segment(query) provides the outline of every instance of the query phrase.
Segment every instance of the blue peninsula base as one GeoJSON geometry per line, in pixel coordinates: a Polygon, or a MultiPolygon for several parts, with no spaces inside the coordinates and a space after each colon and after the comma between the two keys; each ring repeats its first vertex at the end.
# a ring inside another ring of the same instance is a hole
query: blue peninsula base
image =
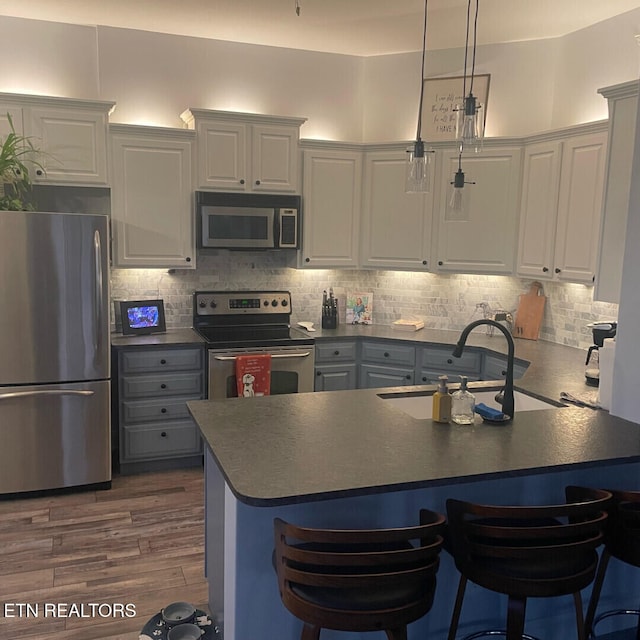
{"type": "MultiPolygon", "coordinates": [[[[508,504],[549,504],[563,501],[564,487],[569,484],[615,488],[637,488],[640,477],[640,463],[594,466],[577,466],[570,469],[514,477],[506,476],[488,480],[459,479],[454,483],[411,490],[382,492],[363,496],[305,502],[303,497],[296,504],[277,504],[273,506],[251,506],[236,499],[226,483],[212,454],[207,447],[205,465],[206,487],[206,572],[209,583],[209,601],[211,612],[222,622],[225,640],[299,640],[302,624],[281,605],[272,561],[273,539],[273,520],[276,516],[300,525],[343,528],[405,526],[417,523],[419,509],[424,507],[445,513],[445,501],[450,497],[480,502],[508,504]]],[[[458,582],[458,573],[450,557],[443,551],[434,606],[429,614],[409,626],[408,640],[445,640],[458,582]]],[[[567,640],[576,637],[573,603],[571,596],[561,598],[532,600],[528,603],[525,629],[527,633],[548,640],[567,640]]],[[[506,598],[470,584],[467,590],[458,637],[475,630],[503,628],[506,617],[506,598]]],[[[624,607],[636,608],[640,596],[640,572],[613,559],[609,567],[599,610],[624,607]]],[[[384,633],[348,633],[323,630],[322,640],[384,640],[384,633]]],[[[583,600],[586,609],[590,591],[584,591],[583,600]]]]}

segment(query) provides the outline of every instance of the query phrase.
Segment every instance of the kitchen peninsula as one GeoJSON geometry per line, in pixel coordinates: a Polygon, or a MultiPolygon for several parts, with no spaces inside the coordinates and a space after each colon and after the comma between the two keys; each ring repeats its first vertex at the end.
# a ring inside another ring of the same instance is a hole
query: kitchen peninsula
{"type": "MultiPolygon", "coordinates": [[[[282,607],[271,561],[274,516],[309,526],[359,527],[415,524],[420,506],[444,512],[446,498],[455,497],[488,502],[553,502],[562,500],[565,484],[637,487],[640,470],[640,426],[602,412],[572,406],[517,413],[511,425],[497,427],[483,424],[467,427],[415,419],[391,406],[377,394],[427,389],[423,386],[397,389],[344,391],[216,401],[190,401],[189,408],[204,436],[206,464],[206,569],[210,587],[210,607],[223,621],[226,640],[240,640],[259,637],[298,640],[301,624],[282,607]]],[[[443,553],[435,604],[430,614],[409,627],[409,639],[445,638],[458,579],[451,559],[443,553]]],[[[572,599],[565,601],[531,601],[527,614],[527,632],[550,640],[574,637],[572,599]]],[[[473,629],[502,626],[504,599],[476,589],[463,608],[461,634],[473,629]]],[[[622,603],[638,578],[631,573],[622,580],[613,578],[601,604],[622,603]]],[[[324,630],[323,640],[365,638],[365,634],[340,634],[324,630]]],[[[527,374],[516,385],[527,391],[527,374]]],[[[367,639],[375,640],[383,635],[366,634],[367,639]]],[[[535,370],[531,372],[531,386],[535,386],[535,370]]]]}

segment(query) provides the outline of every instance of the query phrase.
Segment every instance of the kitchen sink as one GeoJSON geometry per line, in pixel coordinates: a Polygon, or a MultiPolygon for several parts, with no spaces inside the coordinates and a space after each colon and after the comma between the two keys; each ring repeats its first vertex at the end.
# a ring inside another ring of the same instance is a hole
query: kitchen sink
{"type": "MultiPolygon", "coordinates": [[[[377,395],[405,413],[417,419],[430,419],[432,415],[432,396],[435,391],[424,391],[389,393],[382,393],[377,395]]],[[[561,403],[550,400],[543,400],[517,390],[514,393],[515,409],[516,413],[521,412],[563,407],[561,403]]],[[[501,389],[497,388],[487,389],[468,389],[476,397],[476,404],[481,403],[500,411],[502,405],[494,398],[501,389]]]]}

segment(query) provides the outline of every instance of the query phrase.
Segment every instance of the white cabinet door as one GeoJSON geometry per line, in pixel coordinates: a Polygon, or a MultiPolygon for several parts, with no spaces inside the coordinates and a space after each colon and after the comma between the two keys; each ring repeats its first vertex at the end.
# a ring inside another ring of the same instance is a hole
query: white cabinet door
{"type": "Polygon", "coordinates": [[[198,187],[215,190],[272,193],[276,192],[299,193],[298,148],[300,126],[304,123],[305,119],[197,109],[188,109],[181,116],[187,127],[197,131],[198,158],[198,187]]]}
{"type": "Polygon", "coordinates": [[[558,140],[531,145],[525,148],[519,236],[519,245],[517,273],[522,276],[540,279],[551,279],[554,274],[554,258],[562,145],[558,140]]]}
{"type": "Polygon", "coordinates": [[[248,183],[246,150],[247,146],[247,125],[236,123],[203,121],[198,123],[198,183],[200,187],[233,191],[245,191],[249,188],[248,183]]]}
{"type": "Polygon", "coordinates": [[[599,90],[602,95],[607,98],[609,111],[609,131],[603,211],[601,227],[600,247],[594,294],[595,300],[619,304],[625,241],[631,185],[631,176],[634,152],[636,121],[638,106],[638,80],[599,90]]]}
{"type": "Polygon", "coordinates": [[[113,257],[114,267],[168,268],[195,268],[195,242],[192,207],[192,157],[193,133],[189,131],[119,125],[111,127],[112,171],[113,181],[112,185],[113,257]]]}
{"type": "Polygon", "coordinates": [[[298,192],[298,127],[292,127],[261,125],[252,125],[252,154],[251,189],[255,191],[276,192],[287,192],[294,193],[298,192]]]}
{"type": "Polygon", "coordinates": [[[358,251],[361,183],[362,177],[362,156],[360,152],[340,150],[307,150],[303,153],[303,248],[301,254],[301,266],[318,268],[339,267],[358,267],[358,251]]]}
{"type": "Polygon", "coordinates": [[[606,153],[607,136],[606,132],[568,138],[563,144],[554,271],[559,280],[590,284],[594,283],[598,251],[606,153]]]}
{"type": "Polygon", "coordinates": [[[33,182],[69,182],[81,184],[108,184],[106,143],[107,115],[105,111],[59,108],[44,106],[30,108],[30,125],[29,134],[35,138],[34,143],[46,153],[39,160],[44,169],[36,168],[33,177],[33,182]]]}
{"type": "Polygon", "coordinates": [[[486,149],[478,155],[465,155],[461,161],[466,180],[476,184],[466,184],[464,189],[469,189],[469,209],[464,219],[450,215],[447,205],[450,184],[458,167],[458,154],[454,151],[444,152],[440,177],[440,193],[437,220],[437,270],[462,273],[510,274],[514,272],[519,197],[521,158],[521,148],[506,147],[495,149],[486,149]]]}
{"type": "Polygon", "coordinates": [[[405,193],[406,151],[382,151],[367,153],[365,157],[365,169],[362,224],[361,262],[363,266],[382,268],[415,269],[428,270],[430,266],[430,246],[432,235],[432,199],[433,185],[430,193],[405,193]]]}

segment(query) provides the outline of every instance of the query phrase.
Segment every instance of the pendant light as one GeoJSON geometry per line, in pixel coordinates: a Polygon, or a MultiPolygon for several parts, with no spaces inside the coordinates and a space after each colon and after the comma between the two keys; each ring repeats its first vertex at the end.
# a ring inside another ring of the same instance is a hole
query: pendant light
{"type": "Polygon", "coordinates": [[[465,181],[465,174],[462,170],[462,144],[458,157],[458,168],[451,183],[451,188],[447,204],[445,215],[445,220],[464,220],[468,219],[469,205],[469,189],[464,189],[465,185],[472,185],[476,182],[465,181]]]}
{"type": "Polygon", "coordinates": [[[432,150],[425,150],[424,142],[421,138],[421,129],[424,89],[424,76],[426,45],[428,0],[425,0],[424,9],[424,16],[423,39],[420,86],[420,94],[417,130],[416,139],[411,149],[407,151],[406,179],[405,192],[428,192],[430,189],[430,168],[432,150]]]}
{"type": "Polygon", "coordinates": [[[470,78],[467,74],[467,64],[469,48],[469,38],[471,7],[471,0],[468,0],[465,47],[463,90],[463,104],[458,107],[456,115],[456,136],[464,148],[473,149],[477,152],[481,151],[484,134],[484,116],[483,105],[479,104],[478,100],[473,94],[473,88],[475,73],[476,47],[477,41],[477,25],[480,0],[476,0],[473,33],[472,58],[470,78]]]}

